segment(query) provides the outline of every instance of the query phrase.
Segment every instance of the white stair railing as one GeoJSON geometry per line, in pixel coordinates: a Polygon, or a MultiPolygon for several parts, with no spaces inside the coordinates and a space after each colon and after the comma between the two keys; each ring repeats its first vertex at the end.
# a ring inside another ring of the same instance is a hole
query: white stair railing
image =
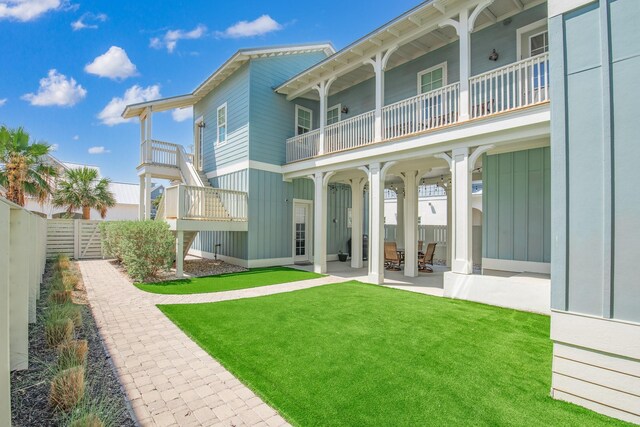
{"type": "Polygon", "coordinates": [[[181,146],[180,145],[162,141],[154,140],[145,140],[141,145],[141,164],[151,164],[174,167],[178,166],[178,153],[181,146]]]}
{"type": "Polygon", "coordinates": [[[290,162],[318,156],[319,152],[320,129],[317,129],[312,131],[287,139],[286,144],[286,156],[287,162],[290,162]]]}
{"type": "Polygon", "coordinates": [[[368,144],[374,141],[375,133],[375,111],[370,111],[325,127],[325,153],[331,153],[357,147],[368,144]]]}
{"type": "Polygon", "coordinates": [[[410,98],[385,106],[382,111],[383,129],[383,140],[396,138],[415,133],[444,126],[458,121],[459,103],[459,82],[410,98]]]}
{"type": "Polygon", "coordinates": [[[548,52],[540,55],[513,63],[503,67],[470,78],[470,95],[471,117],[476,118],[549,101],[549,59],[548,52]]]}
{"type": "Polygon", "coordinates": [[[206,220],[213,221],[248,221],[248,208],[247,193],[239,191],[220,189],[210,187],[194,186],[180,184],[167,188],[165,195],[165,218],[172,219],[206,220]]]}

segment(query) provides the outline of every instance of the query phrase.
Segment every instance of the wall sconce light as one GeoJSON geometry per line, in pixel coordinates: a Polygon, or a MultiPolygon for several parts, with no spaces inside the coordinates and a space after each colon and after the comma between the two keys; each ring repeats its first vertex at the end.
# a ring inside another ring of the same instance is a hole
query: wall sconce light
{"type": "Polygon", "coordinates": [[[341,113],[344,114],[348,114],[349,109],[347,108],[349,107],[344,106],[343,108],[342,106],[341,113]]]}
{"type": "Polygon", "coordinates": [[[499,57],[499,55],[495,49],[493,49],[488,59],[492,61],[497,61],[499,57]]]}
{"type": "Polygon", "coordinates": [[[200,128],[205,128],[205,122],[203,121],[200,122],[196,125],[200,128]]]}

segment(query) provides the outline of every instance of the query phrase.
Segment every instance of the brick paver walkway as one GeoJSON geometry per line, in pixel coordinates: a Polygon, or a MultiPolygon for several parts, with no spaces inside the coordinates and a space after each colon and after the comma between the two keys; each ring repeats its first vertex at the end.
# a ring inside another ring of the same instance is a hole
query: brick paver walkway
{"type": "Polygon", "coordinates": [[[156,308],[157,304],[213,302],[266,295],[303,289],[345,280],[334,276],[291,283],[216,293],[189,295],[157,295],[138,290],[106,260],[79,262],[93,313],[105,344],[118,371],[119,376],[140,426],[176,426],[215,425],[236,426],[247,425],[278,426],[287,424],[285,420],[189,338],[156,308]]]}

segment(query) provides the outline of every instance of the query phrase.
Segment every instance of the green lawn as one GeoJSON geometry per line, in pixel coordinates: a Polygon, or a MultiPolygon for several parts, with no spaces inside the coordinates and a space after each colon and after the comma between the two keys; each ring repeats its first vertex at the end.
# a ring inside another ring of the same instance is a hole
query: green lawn
{"type": "Polygon", "coordinates": [[[472,425],[577,426],[617,425],[615,421],[576,406],[549,398],[552,350],[549,334],[549,317],[456,300],[433,297],[354,282],[347,282],[263,297],[204,304],[159,306],[164,313],[230,371],[282,414],[291,423],[304,426],[317,425],[472,425]]]}
{"type": "Polygon", "coordinates": [[[191,294],[217,292],[242,289],[311,279],[323,277],[323,275],[286,267],[270,267],[268,268],[256,268],[243,272],[170,281],[154,283],[148,283],[134,284],[140,289],[148,292],[160,294],[191,294]]]}

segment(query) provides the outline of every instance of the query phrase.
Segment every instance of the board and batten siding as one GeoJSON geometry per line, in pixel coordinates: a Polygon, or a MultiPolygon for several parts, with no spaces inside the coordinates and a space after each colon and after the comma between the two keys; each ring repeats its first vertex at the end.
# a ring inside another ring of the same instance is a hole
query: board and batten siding
{"type": "Polygon", "coordinates": [[[636,107],[640,90],[640,1],[629,0],[572,1],[569,6],[566,1],[551,0],[550,10],[562,12],[550,18],[550,83],[554,90],[551,115],[552,161],[552,209],[553,220],[552,237],[551,338],[554,342],[554,357],[552,378],[552,396],[571,402],[640,425],[640,288],[637,268],[640,257],[640,198],[638,194],[638,160],[640,156],[636,107]]]}
{"type": "Polygon", "coordinates": [[[204,116],[204,124],[203,171],[206,173],[247,159],[248,155],[249,129],[249,65],[245,64],[236,71],[194,106],[194,119],[204,116]],[[222,144],[217,144],[217,108],[226,103],[227,105],[227,141],[222,144]]]}
{"type": "Polygon", "coordinates": [[[551,261],[551,209],[550,196],[551,192],[550,147],[540,148],[493,155],[484,155],[483,162],[483,257],[495,259],[547,263],[551,261]]]}
{"type": "MultiPolygon", "coordinates": [[[[193,249],[210,253],[214,253],[216,243],[221,245],[218,249],[219,254],[226,256],[244,260],[248,260],[248,239],[247,232],[207,231],[201,231],[197,235],[192,245],[193,249]]],[[[248,170],[242,170],[235,172],[209,179],[211,185],[216,188],[248,192],[248,170]]]]}
{"type": "Polygon", "coordinates": [[[632,0],[617,0],[592,3],[577,10],[551,18],[552,55],[551,74],[553,84],[557,83],[559,102],[552,104],[552,133],[554,152],[554,218],[558,217],[558,225],[554,232],[559,244],[554,247],[554,268],[556,283],[552,288],[552,308],[640,323],[640,289],[637,278],[637,263],[640,258],[640,200],[638,196],[637,175],[640,147],[638,143],[636,106],[640,87],[640,32],[637,25],[640,20],[640,3],[632,0]],[[609,22],[602,17],[607,10],[609,22]]]}
{"type": "Polygon", "coordinates": [[[319,127],[319,120],[317,104],[312,101],[300,99],[289,103],[285,96],[275,93],[273,88],[278,86],[293,76],[326,58],[326,54],[322,52],[312,52],[265,58],[252,59],[250,63],[250,116],[251,124],[250,133],[249,158],[256,161],[278,165],[285,164],[285,140],[295,135],[295,103],[313,110],[313,128],[319,127]]]}

